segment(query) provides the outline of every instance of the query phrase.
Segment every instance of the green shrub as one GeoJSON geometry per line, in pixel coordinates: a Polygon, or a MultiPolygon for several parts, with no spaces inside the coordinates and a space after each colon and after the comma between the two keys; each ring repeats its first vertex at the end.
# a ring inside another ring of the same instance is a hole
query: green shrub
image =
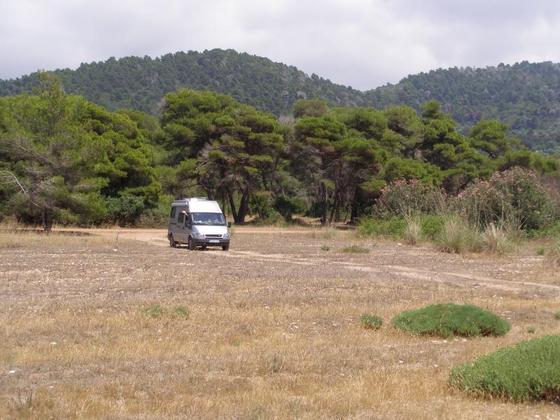
{"type": "Polygon", "coordinates": [[[436,215],[424,215],[420,217],[420,221],[422,236],[427,239],[434,240],[441,234],[446,219],[444,216],[436,215]]]}
{"type": "Polygon", "coordinates": [[[251,195],[249,202],[250,208],[252,213],[257,215],[258,219],[263,220],[268,218],[272,209],[272,199],[270,191],[258,191],[251,195]]]}
{"type": "Polygon", "coordinates": [[[560,239],[560,222],[556,220],[556,222],[538,230],[533,230],[529,232],[531,237],[541,238],[545,238],[560,239]]]}
{"type": "Polygon", "coordinates": [[[483,245],[480,233],[469,225],[467,221],[455,216],[453,216],[446,219],[444,223],[441,231],[436,240],[438,247],[441,251],[452,253],[461,253],[469,251],[476,252],[482,250],[483,245]]]}
{"type": "Polygon", "coordinates": [[[365,314],[361,316],[360,321],[363,328],[368,329],[372,329],[376,330],[382,327],[383,321],[379,316],[367,314],[365,314]]]}
{"type": "Polygon", "coordinates": [[[472,305],[458,305],[449,303],[432,305],[416,310],[402,312],[392,319],[392,324],[398,329],[420,335],[431,335],[445,337],[454,336],[454,335],[467,337],[478,336],[500,336],[505,334],[509,331],[510,327],[509,323],[492,313],[472,305]]]}
{"type": "Polygon", "coordinates": [[[395,238],[402,238],[407,224],[405,218],[395,217],[385,219],[366,219],[361,221],[358,227],[358,232],[363,235],[370,236],[383,236],[395,238]]]}
{"type": "Polygon", "coordinates": [[[355,245],[351,245],[353,246],[349,246],[342,249],[342,252],[347,253],[356,253],[354,254],[363,253],[369,253],[369,249],[355,245]]]}
{"type": "Polygon", "coordinates": [[[558,211],[551,195],[542,184],[534,172],[520,167],[516,167],[502,172],[495,172],[488,181],[482,180],[476,182],[460,193],[455,202],[457,209],[463,213],[470,223],[483,229],[491,223],[498,225],[514,225],[527,230],[540,229],[549,225],[557,219],[558,211]]]}
{"type": "Polygon", "coordinates": [[[131,225],[136,223],[142,214],[145,208],[145,203],[144,198],[129,194],[123,194],[118,197],[108,198],[107,201],[107,208],[110,216],[114,222],[121,226],[131,225]]]}
{"type": "Polygon", "coordinates": [[[274,202],[274,207],[284,218],[289,223],[292,219],[293,214],[300,213],[304,213],[306,210],[306,204],[304,200],[298,197],[277,196],[274,202]]]}
{"type": "Polygon", "coordinates": [[[381,189],[381,194],[374,207],[374,213],[383,217],[392,216],[399,216],[403,217],[415,214],[429,214],[440,213],[447,209],[448,198],[445,192],[425,182],[412,179],[410,180],[397,180],[389,184],[385,187],[381,189]]]}
{"type": "Polygon", "coordinates": [[[456,367],[451,371],[450,382],[452,386],[474,395],[490,398],[501,398],[515,402],[543,400],[560,403],[560,336],[555,335],[528,340],[511,347],[501,349],[494,353],[484,356],[473,362],[456,367]]]}
{"type": "Polygon", "coordinates": [[[260,226],[279,226],[281,227],[286,226],[286,222],[283,216],[275,210],[271,209],[267,214],[265,218],[257,218],[254,222],[255,225],[260,226]]]}

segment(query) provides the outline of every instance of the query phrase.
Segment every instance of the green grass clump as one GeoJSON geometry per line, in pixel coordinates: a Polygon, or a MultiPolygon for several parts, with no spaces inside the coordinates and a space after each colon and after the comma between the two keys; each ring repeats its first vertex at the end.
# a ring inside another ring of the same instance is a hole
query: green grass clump
{"type": "Polygon", "coordinates": [[[347,253],[352,253],[356,254],[363,253],[369,253],[369,249],[355,245],[351,245],[353,246],[349,246],[342,249],[342,252],[347,253]]]}
{"type": "Polygon", "coordinates": [[[382,327],[383,321],[379,316],[369,314],[365,314],[361,316],[360,321],[363,328],[368,329],[372,329],[376,330],[382,327]]]}
{"type": "Polygon", "coordinates": [[[480,336],[501,336],[506,334],[511,328],[508,322],[502,319],[493,313],[472,305],[460,305],[450,303],[446,304],[438,304],[432,305],[416,310],[402,312],[392,319],[392,323],[395,328],[418,335],[429,335],[440,336],[445,338],[451,336],[463,336],[467,337],[480,336]]]}
{"type": "Polygon", "coordinates": [[[153,304],[143,309],[142,312],[147,316],[153,318],[157,318],[161,317],[164,313],[164,310],[162,306],[158,304],[153,304]]]}
{"type": "Polygon", "coordinates": [[[179,317],[187,319],[189,316],[189,310],[184,306],[176,306],[173,310],[174,315],[179,317]]]}
{"type": "Polygon", "coordinates": [[[554,316],[556,320],[560,320],[560,311],[556,311],[558,312],[555,312],[554,316]]]}
{"type": "Polygon", "coordinates": [[[189,310],[184,306],[176,306],[172,309],[167,309],[159,304],[154,304],[147,307],[143,308],[141,312],[146,316],[153,318],[160,318],[164,316],[172,316],[187,319],[189,318],[189,310]]]}
{"type": "Polygon", "coordinates": [[[491,398],[500,398],[516,402],[542,400],[560,403],[560,335],[537,338],[522,342],[512,347],[500,349],[496,352],[482,357],[473,362],[456,367],[451,370],[450,383],[453,387],[460,389],[476,396],[491,398]]]}
{"type": "Polygon", "coordinates": [[[361,235],[370,236],[382,236],[396,238],[402,238],[404,234],[407,224],[406,220],[404,218],[396,217],[385,219],[368,219],[361,221],[358,227],[358,231],[361,235]]]}

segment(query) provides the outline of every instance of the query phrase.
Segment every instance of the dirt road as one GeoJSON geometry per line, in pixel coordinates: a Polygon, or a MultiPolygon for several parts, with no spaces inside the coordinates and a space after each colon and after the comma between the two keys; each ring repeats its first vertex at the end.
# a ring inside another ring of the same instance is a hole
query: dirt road
{"type": "MultiPolygon", "coordinates": [[[[382,274],[405,279],[435,282],[459,282],[464,287],[485,287],[518,292],[532,290],[549,293],[560,298],[560,279],[555,276],[546,278],[541,282],[534,281],[534,271],[539,269],[539,265],[544,265],[544,257],[528,255],[529,249],[523,253],[505,257],[487,257],[476,255],[465,257],[438,252],[428,245],[420,247],[410,247],[388,241],[375,241],[368,244],[368,258],[359,258],[355,256],[351,261],[341,261],[326,252],[318,253],[309,253],[307,249],[293,248],[293,244],[299,242],[297,237],[307,237],[314,241],[332,241],[328,236],[335,236],[343,242],[356,236],[354,232],[338,231],[326,231],[319,228],[308,228],[234,227],[234,236],[244,238],[239,247],[235,247],[235,237],[230,252],[211,254],[219,257],[302,266],[336,267],[358,272],[382,274]],[[269,243],[275,246],[263,252],[257,247],[250,247],[250,239],[256,235],[267,237],[269,243]]],[[[114,239],[142,241],[153,245],[168,247],[167,231],[163,229],[79,229],[80,232],[114,239]]]]}

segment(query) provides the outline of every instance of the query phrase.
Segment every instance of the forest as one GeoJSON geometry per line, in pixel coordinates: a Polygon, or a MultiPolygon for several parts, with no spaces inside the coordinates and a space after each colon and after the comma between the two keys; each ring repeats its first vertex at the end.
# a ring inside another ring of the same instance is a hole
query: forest
{"type": "MultiPolygon", "coordinates": [[[[560,65],[551,62],[535,63],[523,62],[511,65],[500,64],[494,67],[439,69],[406,77],[399,82],[363,91],[340,85],[315,75],[310,76],[292,66],[274,62],[266,58],[229,50],[214,49],[201,52],[192,51],[167,54],[157,58],[139,57],[111,58],[104,62],[84,63],[76,70],[65,69],[52,72],[58,77],[67,93],[81,96],[111,111],[122,109],[134,109],[157,116],[161,116],[164,94],[183,88],[213,91],[231,96],[238,101],[278,116],[291,116],[294,104],[301,99],[323,98],[333,107],[367,106],[382,109],[391,106],[408,105],[420,113],[425,102],[436,100],[441,104],[441,108],[457,122],[457,129],[466,136],[480,119],[498,119],[508,126],[512,133],[531,149],[552,153],[556,152],[560,143],[560,65]]],[[[30,93],[39,86],[40,71],[14,80],[0,80],[0,96],[30,93]]]]}
{"type": "Polygon", "coordinates": [[[263,222],[292,221],[295,215],[306,215],[325,224],[336,222],[352,223],[372,213],[388,189],[398,183],[409,182],[453,196],[464,194],[476,182],[490,179],[497,172],[515,168],[524,168],[552,185],[558,178],[558,159],[530,150],[510,134],[506,125],[496,120],[481,120],[466,134],[462,134],[456,121],[435,101],[425,102],[420,113],[408,106],[389,106],[382,110],[369,107],[336,107],[321,99],[298,100],[293,107],[293,117],[279,120],[276,116],[216,92],[181,89],[165,94],[160,117],[134,110],[110,111],[79,96],[66,94],[56,76],[41,72],[35,93],[0,98],[0,218],[15,217],[19,222],[41,225],[48,230],[54,223],[88,226],[108,224],[131,225],[160,225],[165,222],[173,198],[202,195],[218,200],[237,225],[252,220],[263,222]]]}

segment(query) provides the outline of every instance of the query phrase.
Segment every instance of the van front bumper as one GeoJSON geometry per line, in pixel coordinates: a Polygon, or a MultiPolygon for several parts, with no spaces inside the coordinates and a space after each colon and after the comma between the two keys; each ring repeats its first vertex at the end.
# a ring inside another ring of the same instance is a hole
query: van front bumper
{"type": "Polygon", "coordinates": [[[202,239],[192,238],[192,242],[194,246],[224,246],[229,245],[230,241],[230,239],[217,238],[206,238],[202,239]]]}

